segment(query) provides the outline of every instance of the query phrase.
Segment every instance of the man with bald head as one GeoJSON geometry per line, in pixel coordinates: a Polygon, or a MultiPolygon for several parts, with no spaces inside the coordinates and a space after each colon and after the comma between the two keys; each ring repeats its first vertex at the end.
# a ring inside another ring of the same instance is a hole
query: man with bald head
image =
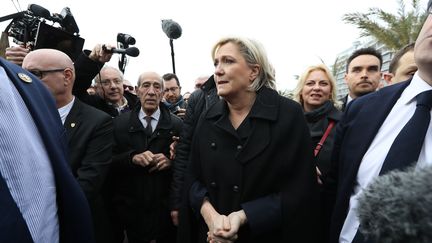
{"type": "Polygon", "coordinates": [[[69,163],[73,174],[79,183],[87,198],[92,212],[96,233],[97,242],[108,242],[103,238],[106,234],[101,227],[101,223],[105,221],[103,218],[102,198],[100,192],[108,171],[111,162],[112,152],[112,118],[107,114],[95,108],[83,103],[71,93],[72,91],[75,79],[75,74],[73,62],[66,54],[60,51],[52,49],[41,49],[30,52],[24,59],[22,67],[40,79],[45,85],[54,97],[61,120],[67,132],[69,163]]]}
{"type": "Polygon", "coordinates": [[[161,76],[154,72],[145,72],[139,76],[137,93],[141,105],[128,112],[122,114],[114,119],[114,131],[113,168],[110,172],[111,191],[113,192],[112,199],[114,209],[109,212],[115,212],[114,219],[121,224],[116,231],[118,237],[115,242],[123,242],[123,231],[127,233],[128,242],[133,243],[138,242],[143,243],[155,240],[159,243],[170,243],[175,242],[175,228],[171,221],[168,205],[169,189],[172,177],[171,164],[169,157],[169,147],[173,140],[173,136],[178,136],[182,125],[181,119],[174,115],[169,110],[161,101],[163,96],[164,84],[161,76]]]}

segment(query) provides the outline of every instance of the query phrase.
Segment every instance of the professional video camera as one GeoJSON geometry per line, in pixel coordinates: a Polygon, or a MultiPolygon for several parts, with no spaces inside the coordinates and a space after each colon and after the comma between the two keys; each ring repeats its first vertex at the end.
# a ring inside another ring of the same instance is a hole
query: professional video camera
{"type": "Polygon", "coordinates": [[[82,50],[84,43],[84,39],[79,36],[79,29],[71,12],[68,7],[63,8],[60,14],[55,13],[51,14],[47,9],[35,4],[30,4],[27,10],[2,17],[0,17],[0,22],[7,20],[12,19],[11,23],[6,28],[4,32],[8,34],[16,44],[23,45],[31,49],[50,48],[57,49],[64,52],[70,56],[72,60],[75,60],[82,50]]]}

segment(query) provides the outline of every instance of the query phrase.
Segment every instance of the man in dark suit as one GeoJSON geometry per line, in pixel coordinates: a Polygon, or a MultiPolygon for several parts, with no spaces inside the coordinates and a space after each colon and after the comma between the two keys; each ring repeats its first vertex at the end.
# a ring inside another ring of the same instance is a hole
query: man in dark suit
{"type": "Polygon", "coordinates": [[[0,156],[0,213],[1,217],[0,226],[0,242],[18,242],[22,243],[39,242],[94,242],[90,213],[85,197],[67,165],[66,148],[66,134],[62,125],[52,97],[41,82],[33,75],[17,66],[0,58],[0,79],[2,83],[0,94],[1,145],[0,156]]]}
{"type": "Polygon", "coordinates": [[[101,189],[109,169],[112,157],[112,118],[107,114],[95,108],[85,104],[72,95],[72,88],[74,83],[75,75],[72,61],[65,53],[52,49],[40,49],[31,52],[24,58],[22,67],[40,78],[54,96],[59,113],[64,126],[67,132],[69,155],[69,162],[72,172],[77,179],[87,198],[91,208],[95,225],[96,235],[98,242],[106,242],[110,239],[101,238],[110,235],[101,228],[105,223],[103,208],[104,207],[101,195],[101,189]]]}
{"type": "Polygon", "coordinates": [[[148,243],[153,240],[159,243],[175,243],[175,228],[171,221],[168,200],[170,183],[172,179],[171,164],[169,157],[169,147],[173,140],[173,136],[178,136],[182,125],[181,119],[170,113],[169,109],[161,102],[163,91],[163,85],[162,78],[154,72],[147,72],[140,75],[137,92],[141,105],[130,112],[122,114],[114,119],[114,149],[113,166],[110,172],[110,187],[113,193],[112,200],[115,210],[110,211],[117,213],[113,216],[120,222],[117,242],[122,242],[122,234],[125,229],[129,243],[148,243]]]}
{"type": "MultiPolygon", "coordinates": [[[[333,158],[334,162],[329,181],[326,189],[330,205],[334,202],[330,236],[331,242],[367,242],[358,229],[361,228],[356,212],[358,203],[358,198],[362,192],[375,177],[392,170],[402,169],[414,163],[419,167],[432,163],[432,132],[430,120],[430,110],[432,98],[431,94],[432,86],[432,37],[432,18],[430,14],[424,24],[415,44],[415,60],[418,66],[418,71],[411,80],[386,87],[374,93],[358,98],[348,106],[343,118],[337,128],[333,158]],[[423,123],[422,134],[416,134],[414,138],[408,139],[406,137],[414,134],[421,129],[419,125],[413,130],[408,130],[411,124],[417,122],[423,123]],[[424,115],[422,119],[417,119],[421,109],[424,115]],[[423,98],[428,102],[423,102],[423,98]],[[409,155],[409,159],[404,158],[409,155]]],[[[429,2],[427,11],[431,11],[431,0],[429,2]]]]}
{"type": "Polygon", "coordinates": [[[348,86],[349,90],[349,94],[340,100],[342,103],[342,110],[345,110],[346,105],[352,100],[354,99],[375,91],[378,87],[382,75],[381,71],[382,63],[382,58],[381,53],[371,47],[359,49],[353,52],[347,60],[346,73],[344,78],[348,86]]]}

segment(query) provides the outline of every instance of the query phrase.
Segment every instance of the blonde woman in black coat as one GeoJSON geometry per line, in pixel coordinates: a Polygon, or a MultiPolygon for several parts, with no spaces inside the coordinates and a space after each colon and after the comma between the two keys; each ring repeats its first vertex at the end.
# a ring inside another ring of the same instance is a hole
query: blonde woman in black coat
{"type": "Polygon", "coordinates": [[[337,99],[336,87],[336,83],[335,79],[328,68],[323,64],[308,67],[300,77],[296,88],[294,92],[294,99],[301,104],[311,135],[314,147],[313,147],[320,183],[323,183],[330,167],[331,156],[336,128],[336,125],[342,116],[342,112],[337,109],[340,105],[337,99]]]}
{"type": "Polygon", "coordinates": [[[194,238],[199,242],[302,242],[319,242],[317,231],[318,192],[309,133],[301,108],[297,103],[281,96],[275,90],[274,72],[261,45],[252,39],[229,37],[217,42],[212,51],[215,68],[214,76],[218,95],[222,98],[203,113],[196,128],[191,151],[191,171],[193,182],[189,190],[191,208],[196,214],[198,229],[194,238]]]}

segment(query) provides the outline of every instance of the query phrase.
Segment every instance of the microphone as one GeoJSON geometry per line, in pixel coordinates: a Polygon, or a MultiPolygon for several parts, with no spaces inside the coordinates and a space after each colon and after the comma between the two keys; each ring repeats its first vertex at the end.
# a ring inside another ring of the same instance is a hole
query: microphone
{"type": "Polygon", "coordinates": [[[102,48],[103,50],[111,53],[124,54],[125,54],[132,57],[137,57],[139,54],[140,53],[138,48],[134,47],[130,47],[125,49],[116,49],[118,48],[107,49],[105,45],[103,45],[102,48]]]}
{"type": "Polygon", "coordinates": [[[170,19],[165,19],[163,20],[162,21],[162,29],[169,39],[176,39],[180,37],[182,33],[182,29],[180,25],[176,22],[170,19]]]}
{"type": "Polygon", "coordinates": [[[424,168],[418,168],[412,167],[404,171],[394,171],[379,177],[368,186],[362,193],[358,201],[358,214],[360,222],[360,230],[366,237],[370,238],[376,242],[432,242],[432,195],[431,191],[432,173],[432,166],[428,166],[424,168]]]}
{"type": "Polygon", "coordinates": [[[30,4],[28,8],[28,10],[29,10],[35,14],[37,16],[45,18],[50,20],[51,18],[51,16],[50,11],[43,7],[39,5],[35,4],[30,4]]]}

